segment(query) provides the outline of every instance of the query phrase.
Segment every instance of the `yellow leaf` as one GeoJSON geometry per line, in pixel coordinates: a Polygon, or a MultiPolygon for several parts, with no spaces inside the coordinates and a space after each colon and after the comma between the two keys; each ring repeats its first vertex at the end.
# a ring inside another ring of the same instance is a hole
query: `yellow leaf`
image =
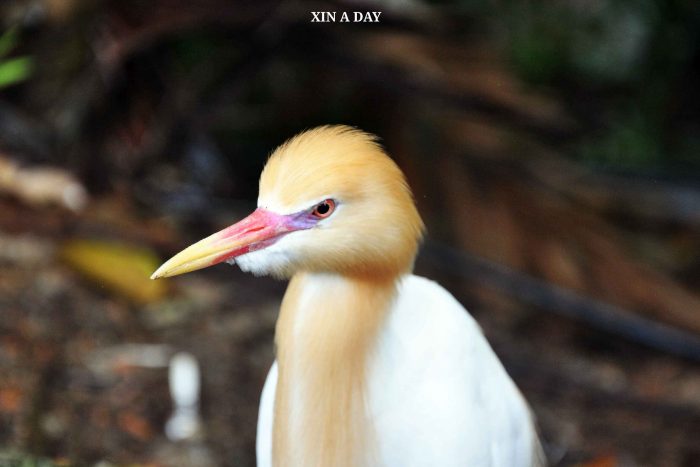
{"type": "Polygon", "coordinates": [[[123,296],[137,303],[142,304],[150,303],[158,300],[164,296],[167,290],[164,281],[153,281],[149,279],[150,275],[160,264],[159,258],[150,250],[118,243],[93,240],[71,240],[64,244],[59,255],[66,263],[89,279],[113,293],[123,296]]]}

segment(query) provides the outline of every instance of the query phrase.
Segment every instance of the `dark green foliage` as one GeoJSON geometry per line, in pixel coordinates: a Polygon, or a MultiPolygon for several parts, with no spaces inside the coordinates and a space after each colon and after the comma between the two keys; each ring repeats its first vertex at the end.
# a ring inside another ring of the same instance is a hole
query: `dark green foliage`
{"type": "Polygon", "coordinates": [[[31,76],[34,66],[33,59],[27,56],[15,57],[7,57],[17,45],[19,40],[19,33],[17,27],[12,27],[5,31],[0,37],[0,89],[15,84],[23,82],[31,76]]]}
{"type": "Polygon", "coordinates": [[[700,62],[698,37],[700,29],[700,6],[696,2],[639,0],[634,1],[562,2],[508,2],[502,21],[512,66],[519,75],[533,86],[546,86],[568,100],[586,126],[585,136],[573,144],[571,154],[587,163],[620,170],[674,171],[700,168],[697,139],[689,128],[697,128],[700,95],[692,83],[698,81],[700,62]]]}

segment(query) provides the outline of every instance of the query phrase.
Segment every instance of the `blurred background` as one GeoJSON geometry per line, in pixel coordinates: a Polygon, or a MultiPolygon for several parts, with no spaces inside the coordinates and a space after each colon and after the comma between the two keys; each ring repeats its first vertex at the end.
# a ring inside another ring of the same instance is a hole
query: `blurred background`
{"type": "Polygon", "coordinates": [[[474,314],[503,362],[534,408],[552,466],[699,466],[700,457],[700,4],[692,0],[559,0],[367,1],[3,0],[0,9],[0,465],[199,466],[253,466],[257,405],[264,378],[273,358],[273,327],[285,284],[223,266],[155,283],[147,278],[160,262],[194,241],[239,219],[254,207],[259,173],[271,149],[301,130],[325,123],[347,123],[377,134],[408,177],[430,234],[417,262],[417,272],[440,281],[474,314]],[[311,23],[311,11],[382,11],[380,23],[311,23]],[[177,381],[194,381],[199,366],[200,390],[177,381]]]}

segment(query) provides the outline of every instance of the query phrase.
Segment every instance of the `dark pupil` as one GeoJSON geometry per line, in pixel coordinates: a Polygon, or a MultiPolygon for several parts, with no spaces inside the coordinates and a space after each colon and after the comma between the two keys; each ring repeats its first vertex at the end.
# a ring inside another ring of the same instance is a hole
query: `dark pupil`
{"type": "Polygon", "coordinates": [[[329,204],[327,203],[322,203],[317,206],[316,210],[318,214],[323,215],[327,214],[330,208],[329,204]]]}

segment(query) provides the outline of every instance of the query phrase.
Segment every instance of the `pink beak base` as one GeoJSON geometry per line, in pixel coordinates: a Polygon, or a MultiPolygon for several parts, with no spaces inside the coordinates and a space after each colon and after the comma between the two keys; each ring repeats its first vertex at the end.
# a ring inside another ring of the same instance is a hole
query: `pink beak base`
{"type": "Polygon", "coordinates": [[[188,247],[167,261],[152,274],[151,279],[172,276],[208,267],[244,254],[264,248],[272,244],[285,234],[297,230],[308,228],[312,226],[307,217],[303,214],[281,215],[262,208],[258,208],[246,218],[188,247]]]}

